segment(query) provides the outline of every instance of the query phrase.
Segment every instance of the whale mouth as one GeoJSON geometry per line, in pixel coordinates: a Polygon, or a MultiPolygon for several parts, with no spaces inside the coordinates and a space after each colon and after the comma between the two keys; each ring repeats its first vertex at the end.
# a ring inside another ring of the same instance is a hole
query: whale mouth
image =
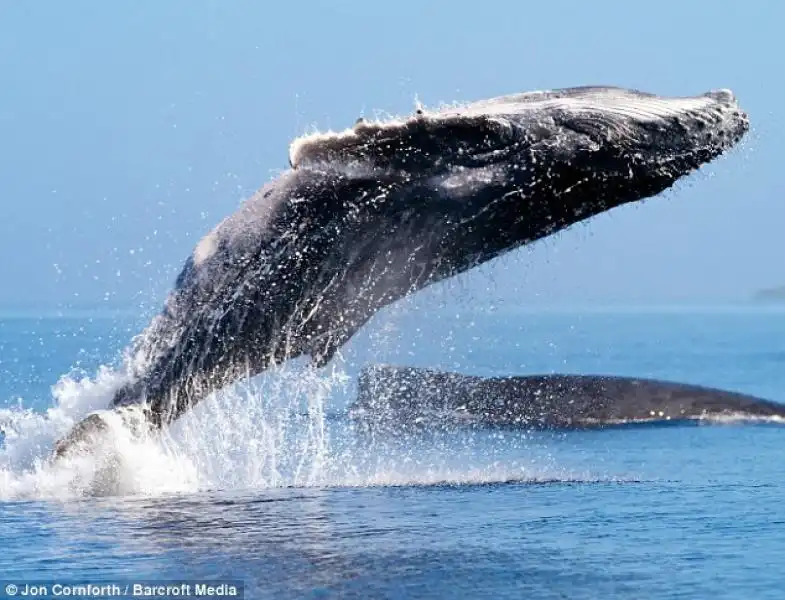
{"type": "Polygon", "coordinates": [[[634,90],[612,87],[578,87],[558,90],[520,93],[432,111],[420,110],[413,116],[383,121],[359,121],[353,128],[338,132],[317,133],[295,139],[290,148],[290,163],[293,168],[340,169],[359,165],[378,169],[408,172],[414,177],[429,175],[457,167],[477,168],[503,163],[525,163],[519,157],[530,158],[531,148],[546,145],[551,156],[558,156],[561,145],[566,155],[574,156],[577,147],[592,153],[610,146],[625,151],[639,163],[650,161],[653,165],[674,159],[686,161],[683,168],[689,170],[717,156],[737,143],[749,129],[748,117],[739,107],[732,91],[721,89],[690,97],[663,97],[634,90]]]}

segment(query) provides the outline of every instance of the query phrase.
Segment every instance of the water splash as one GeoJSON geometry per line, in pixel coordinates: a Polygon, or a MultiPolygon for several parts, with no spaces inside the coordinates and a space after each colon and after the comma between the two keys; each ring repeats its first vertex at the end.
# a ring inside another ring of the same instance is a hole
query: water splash
{"type": "Polygon", "coordinates": [[[88,495],[156,495],[214,490],[268,489],[280,487],[418,485],[592,479],[556,468],[546,451],[531,450],[522,432],[512,442],[525,448],[518,458],[510,458],[510,439],[490,444],[477,432],[442,434],[437,433],[401,438],[373,437],[356,430],[348,420],[328,414],[325,408],[335,392],[345,388],[349,378],[340,368],[320,372],[296,361],[211,396],[161,434],[133,436],[127,422],[142,417],[131,408],[124,416],[107,412],[108,434],[90,455],[74,456],[53,463],[48,460],[53,444],[89,412],[103,409],[126,379],[122,372],[103,367],[94,378],[66,376],[53,388],[54,405],[43,414],[22,407],[0,411],[0,423],[4,423],[5,443],[0,449],[0,500],[40,498],[65,500],[88,495]]]}

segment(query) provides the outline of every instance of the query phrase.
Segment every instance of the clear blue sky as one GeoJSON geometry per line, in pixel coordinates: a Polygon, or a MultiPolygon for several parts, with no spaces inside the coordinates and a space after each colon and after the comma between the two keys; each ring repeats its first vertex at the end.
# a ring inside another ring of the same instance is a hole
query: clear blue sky
{"type": "Polygon", "coordinates": [[[320,2],[56,0],[0,2],[0,306],[75,306],[110,301],[113,306],[158,305],[197,239],[286,164],[289,140],[313,126],[341,128],[378,108],[393,113],[411,112],[416,97],[427,104],[472,99],[525,90],[597,83],[635,87],[662,94],[693,94],[720,87],[732,88],[751,117],[754,130],[744,147],[671,193],[640,206],[622,208],[473,274],[459,285],[529,302],[720,300],[744,297],[759,287],[785,283],[785,236],[783,78],[785,4],[775,2],[657,1],[468,1],[320,2]]]}

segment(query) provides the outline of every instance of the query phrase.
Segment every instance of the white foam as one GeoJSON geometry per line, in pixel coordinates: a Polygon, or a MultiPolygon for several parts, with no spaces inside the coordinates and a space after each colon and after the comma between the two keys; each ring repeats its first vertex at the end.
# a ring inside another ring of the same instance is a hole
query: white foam
{"type": "Polygon", "coordinates": [[[320,486],[425,485],[444,483],[574,480],[576,475],[548,468],[536,461],[523,464],[476,452],[468,441],[457,457],[454,445],[429,441],[421,445],[374,443],[356,438],[345,423],[340,431],[328,432],[324,408],[332,391],[344,385],[347,377],[339,369],[325,375],[296,365],[209,397],[162,435],[134,437],[117,414],[105,413],[109,431],[92,454],[66,458],[53,463],[48,460],[54,442],[90,411],[103,408],[123,380],[122,374],[103,368],[94,379],[64,377],[54,389],[55,405],[43,414],[20,408],[3,410],[0,419],[6,426],[5,446],[0,449],[0,499],[48,499],[65,500],[90,495],[158,495],[215,490],[233,490],[320,486]]]}
{"type": "Polygon", "coordinates": [[[727,413],[702,415],[696,419],[700,422],[712,424],[728,424],[751,423],[778,425],[785,425],[785,418],[778,415],[759,415],[737,412],[729,412],[727,413]]]}

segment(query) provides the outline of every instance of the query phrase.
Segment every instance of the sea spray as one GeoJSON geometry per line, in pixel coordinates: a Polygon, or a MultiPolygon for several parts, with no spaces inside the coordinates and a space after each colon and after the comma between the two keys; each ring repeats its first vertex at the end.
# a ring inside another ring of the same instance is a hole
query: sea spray
{"type": "MultiPolygon", "coordinates": [[[[33,498],[63,499],[100,495],[138,495],[155,496],[211,490],[238,490],[317,486],[364,486],[590,479],[586,474],[577,475],[554,464],[545,438],[514,431],[501,439],[481,431],[424,432],[407,437],[370,436],[356,429],[335,402],[351,380],[339,360],[326,369],[316,370],[304,360],[294,360],[213,394],[164,430],[134,435],[129,423],[140,417],[131,410],[122,415],[106,412],[108,433],[94,453],[49,462],[53,443],[91,411],[105,409],[117,389],[127,380],[126,370],[102,367],[93,378],[76,375],[63,376],[53,389],[54,405],[42,413],[19,407],[0,410],[0,423],[4,423],[5,441],[0,447],[0,499],[33,498]]],[[[389,314],[381,338],[394,337],[396,316],[389,314]]],[[[383,339],[374,339],[374,346],[385,343],[383,339]]]]}
{"type": "Polygon", "coordinates": [[[150,494],[216,489],[317,485],[324,481],[329,452],[325,421],[325,406],[333,386],[345,382],[345,375],[337,370],[326,376],[310,368],[296,365],[277,368],[262,376],[231,387],[215,394],[169,428],[159,432],[148,432],[142,427],[129,427],[129,418],[134,419],[134,410],[102,412],[109,429],[94,452],[51,463],[48,458],[53,442],[89,412],[105,408],[123,379],[122,375],[103,368],[94,379],[63,377],[54,389],[55,405],[42,414],[24,408],[4,409],[0,417],[5,424],[5,441],[0,453],[0,498],[27,496],[47,496],[64,497],[95,493],[150,494]]]}

